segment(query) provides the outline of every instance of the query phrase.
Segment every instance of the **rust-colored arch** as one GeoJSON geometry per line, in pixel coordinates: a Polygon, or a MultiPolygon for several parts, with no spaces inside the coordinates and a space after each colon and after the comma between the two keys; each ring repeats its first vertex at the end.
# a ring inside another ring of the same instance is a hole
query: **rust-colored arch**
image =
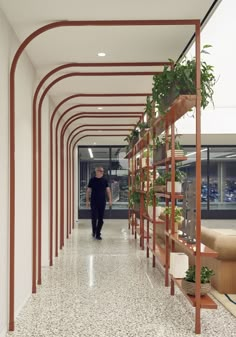
{"type": "MultiPolygon", "coordinates": [[[[72,143],[75,138],[78,134],[75,134],[70,141],[70,153],[72,153],[72,188],[72,203],[71,201],[72,207],[72,212],[73,216],[75,212],[74,209],[74,182],[75,178],[74,167],[74,153],[75,147],[78,143],[78,142],[84,138],[92,136],[95,137],[104,137],[104,135],[93,134],[81,136],[80,138],[76,140],[73,146],[72,151],[71,150],[72,143]]],[[[114,134],[108,134],[105,136],[112,137],[113,135],[117,136],[114,134]]],[[[119,136],[127,136],[127,134],[119,134],[119,136]]]]}
{"type": "MultiPolygon", "coordinates": [[[[107,72],[103,73],[99,72],[92,72],[94,73],[86,72],[85,73],[79,72],[73,72],[60,76],[51,82],[46,88],[40,98],[38,108],[38,171],[38,185],[36,185],[36,179],[35,181],[36,174],[36,168],[33,172],[33,175],[35,182],[33,185],[35,187],[34,191],[36,191],[36,186],[38,186],[38,213],[36,210],[36,196],[33,196],[33,202],[35,205],[33,208],[33,261],[34,265],[33,270],[32,284],[32,288],[33,292],[36,292],[36,284],[34,280],[36,273],[34,260],[36,259],[36,224],[38,224],[38,284],[42,284],[41,273],[41,249],[42,251],[41,245],[42,239],[41,235],[42,231],[42,187],[41,180],[42,182],[42,177],[41,160],[42,156],[41,141],[41,116],[43,100],[50,89],[57,83],[62,80],[70,77],[79,76],[126,76],[134,75],[132,76],[145,75],[151,75],[159,73],[157,72],[107,72]],[[37,214],[38,216],[38,223],[37,220],[37,214]]],[[[33,162],[37,163],[36,162],[36,152],[33,152],[33,162]]],[[[34,129],[33,127],[33,132],[36,132],[36,123],[34,129]]],[[[145,105],[135,104],[135,106],[143,106],[145,105]]],[[[126,104],[124,105],[120,104],[120,106],[130,106],[126,104]]],[[[103,106],[112,106],[104,104],[103,106]]],[[[89,105],[92,106],[98,106],[96,105],[89,105]]],[[[79,105],[82,106],[87,106],[85,105],[79,105]]]]}
{"type": "Polygon", "coordinates": [[[14,331],[14,291],[15,275],[14,277],[15,253],[15,72],[18,61],[22,53],[29,43],[35,38],[46,31],[60,27],[85,26],[133,26],[140,25],[138,26],[161,25],[195,25],[198,34],[200,30],[200,20],[130,20],[98,21],[92,20],[94,21],[65,21],[53,22],[38,29],[28,36],[21,44],[15,54],[11,65],[10,74],[10,150],[10,205],[9,209],[10,217],[10,248],[9,293],[9,330],[14,331]]]}
{"type": "MultiPolygon", "coordinates": [[[[77,119],[73,120],[71,120],[68,124],[68,121],[64,124],[61,130],[60,139],[60,148],[61,160],[60,158],[61,168],[60,173],[61,179],[61,183],[63,187],[64,185],[64,138],[66,130],[72,122],[73,122],[77,119]]],[[[67,138],[66,148],[67,168],[67,196],[69,195],[68,190],[68,171],[69,173],[68,166],[68,145],[70,137],[72,136],[75,131],[80,130],[80,131],[81,133],[87,130],[88,131],[95,130],[93,129],[85,129],[81,130],[80,129],[93,126],[93,127],[97,127],[98,125],[96,124],[82,124],[73,129],[67,138]]],[[[137,124],[120,124],[116,125],[112,124],[99,124],[99,131],[100,130],[107,131],[111,131],[111,129],[104,129],[103,127],[119,127],[122,129],[118,129],[112,128],[113,131],[131,131],[134,127],[137,124]],[[123,128],[128,127],[128,130],[123,128]]],[[[61,199],[60,208],[61,213],[60,222],[60,226],[62,234],[60,244],[61,242],[61,248],[64,244],[64,206],[64,194],[64,190],[63,188],[63,193],[60,194],[60,201],[61,199]]],[[[67,198],[67,239],[69,235],[69,228],[68,213],[69,203],[68,205],[69,200],[67,198]]]]}
{"type": "MultiPolygon", "coordinates": [[[[61,206],[60,204],[61,219],[60,226],[62,234],[61,237],[62,238],[61,245],[63,248],[64,244],[64,225],[65,227],[64,220],[64,197],[65,197],[64,193],[64,189],[63,187],[61,195],[60,193],[61,206]]],[[[99,128],[100,130],[105,132],[118,131],[122,132],[127,131],[126,135],[132,130],[133,126],[124,128],[125,125],[118,125],[122,128],[110,128],[108,129],[103,127],[99,128]]],[[[67,169],[67,219],[67,227],[66,225],[67,231],[67,239],[69,236],[69,232],[68,213],[69,215],[68,208],[69,208],[68,181],[69,176],[68,175],[68,164],[69,166],[68,157],[68,153],[66,150],[66,154],[67,162],[66,161],[67,169]]],[[[61,181],[60,183],[64,185],[64,156],[63,154],[61,155],[60,170],[61,174],[60,175],[61,181]]],[[[72,133],[77,129],[77,134],[80,134],[84,132],[94,131],[94,129],[92,128],[88,128],[81,130],[78,131],[78,129],[85,126],[81,126],[81,127],[76,128],[72,133]]],[[[63,143],[64,134],[62,134],[61,137],[61,151],[59,152],[62,152],[62,147],[64,147],[64,141],[63,143]]],[[[103,137],[107,135],[103,133],[103,137]]]]}
{"type": "MultiPolygon", "coordinates": [[[[36,272],[35,268],[36,264],[34,261],[36,258],[36,224],[38,224],[38,284],[41,284],[41,241],[42,243],[41,234],[42,212],[41,210],[42,206],[41,204],[42,190],[41,180],[42,182],[41,157],[42,153],[41,146],[41,114],[43,101],[45,97],[48,92],[54,85],[60,81],[70,77],[79,76],[126,76],[135,75],[133,76],[142,75],[151,75],[155,73],[153,72],[95,72],[84,72],[86,73],[78,72],[73,72],[60,76],[52,81],[45,89],[41,96],[38,106],[38,151],[33,151],[33,163],[36,163],[36,153],[38,153],[38,185],[36,182],[36,166],[33,165],[33,191],[36,192],[36,186],[38,186],[38,198],[36,199],[36,195],[33,195],[33,204],[34,202],[33,211],[33,265],[32,288],[33,292],[36,292],[36,285],[34,279],[36,272]],[[38,201],[38,211],[37,213],[36,200],[38,201]],[[38,222],[37,219],[37,214],[38,216],[38,222]]],[[[36,118],[32,117],[35,123],[33,128],[33,132],[36,133],[36,118]]],[[[108,104],[103,104],[103,106],[117,106],[117,105],[108,104]]],[[[92,105],[79,105],[82,106],[97,106],[97,104],[92,105]]],[[[121,104],[119,106],[132,106],[127,104],[121,104]]],[[[144,104],[135,104],[134,106],[144,106],[144,104]]],[[[32,111],[35,113],[37,111],[32,111]]]]}
{"type": "MultiPolygon", "coordinates": [[[[131,67],[133,66],[138,67],[170,65],[170,62],[135,62],[103,63],[73,63],[64,64],[55,68],[48,73],[42,78],[37,87],[35,91],[33,99],[33,196],[36,196],[36,158],[34,155],[36,152],[37,141],[36,140],[36,115],[37,109],[36,105],[39,93],[45,82],[54,74],[64,69],[74,67],[124,67],[128,66],[131,67]]],[[[71,95],[60,102],[58,106],[55,109],[50,120],[50,144],[52,144],[52,130],[53,118],[60,107],[65,103],[70,100],[74,98],[83,97],[119,97],[126,96],[124,97],[132,96],[130,97],[139,96],[147,96],[152,94],[150,93],[132,93],[100,94],[87,94],[81,93],[79,94],[71,95]]],[[[36,224],[36,202],[34,197],[33,199],[33,211],[32,222],[36,224]]],[[[33,232],[33,239],[36,243],[36,232],[34,227],[33,232]]],[[[32,292],[35,293],[36,291],[36,285],[32,284],[32,292]]],[[[50,222],[53,222],[51,208],[50,210],[50,222]]],[[[36,273],[35,264],[33,264],[33,275],[36,273]]],[[[36,244],[34,244],[34,251],[33,255],[36,255],[36,244]]],[[[52,146],[50,145],[51,155],[52,153],[52,146]]],[[[50,257],[50,265],[52,265],[52,260],[50,257]]],[[[54,235],[50,230],[50,236],[54,235]]],[[[52,192],[53,185],[51,185],[51,190],[52,192]]],[[[51,199],[54,197],[51,195],[51,199]]],[[[52,172],[51,175],[52,178],[52,172]]]]}
{"type": "MultiPolygon", "coordinates": [[[[94,126],[95,128],[98,124],[89,124],[87,125],[82,125],[77,127],[68,135],[66,143],[66,147],[67,165],[67,238],[71,231],[71,227],[75,228],[74,227],[74,222],[72,218],[71,211],[72,213],[71,200],[71,195],[73,195],[72,191],[73,187],[71,180],[72,173],[71,170],[71,137],[73,140],[73,135],[78,129],[83,128],[89,126],[89,127],[94,126]]],[[[123,126],[121,127],[129,126],[133,129],[134,128],[136,124],[120,124],[116,126],[123,126]]],[[[113,124],[102,124],[98,126],[104,127],[113,126],[113,124]]],[[[77,132],[76,135],[78,134],[77,132]]]]}
{"type": "MultiPolygon", "coordinates": [[[[39,101],[38,110],[38,151],[33,151],[33,162],[36,163],[36,152],[38,152],[38,185],[36,183],[36,168],[33,164],[33,187],[34,185],[33,191],[36,192],[36,186],[38,186],[38,212],[37,213],[36,201],[36,195],[33,195],[33,201],[34,205],[33,210],[33,265],[32,288],[33,292],[36,292],[36,284],[34,280],[36,273],[36,263],[34,262],[36,258],[36,239],[37,241],[36,232],[36,224],[38,223],[38,280],[38,284],[41,284],[41,241],[42,243],[41,234],[41,230],[42,216],[41,207],[42,187],[41,182],[42,178],[41,161],[41,157],[42,153],[41,148],[41,114],[43,101],[45,97],[48,92],[55,84],[64,79],[75,76],[126,76],[135,75],[133,76],[142,75],[147,75],[154,74],[154,72],[103,72],[105,73],[97,72],[90,73],[92,72],[85,73],[77,72],[73,72],[61,76],[52,81],[46,88],[43,93],[39,101]],[[37,215],[38,213],[38,222],[37,221],[37,215]]],[[[35,123],[33,128],[33,132],[36,133],[36,118],[32,118],[35,123]]],[[[121,104],[119,106],[132,106],[127,104],[121,104]]],[[[144,104],[135,104],[134,106],[144,106],[144,104]]],[[[103,104],[103,106],[116,106],[118,105],[111,105],[103,104]]],[[[82,106],[98,106],[97,105],[79,105],[82,106]]],[[[52,231],[50,229],[50,235],[52,235],[52,231]]],[[[156,75],[159,72],[155,72],[156,75]]],[[[36,110],[32,112],[36,113],[36,110]]]]}
{"type": "MultiPolygon", "coordinates": [[[[128,67],[136,66],[134,67],[154,66],[169,65],[171,62],[130,62],[108,63],[73,63],[64,64],[55,68],[43,77],[36,88],[35,93],[33,99],[33,145],[32,149],[33,157],[33,202],[32,223],[35,224],[37,223],[36,218],[37,211],[36,200],[37,187],[36,176],[36,154],[37,150],[36,129],[37,125],[36,119],[37,107],[36,105],[39,93],[45,82],[54,74],[64,69],[72,67],[112,67],[122,67],[130,66],[128,67]]],[[[146,96],[152,94],[136,93],[130,93],[122,94],[124,93],[110,94],[85,94],[81,93],[70,96],[63,100],[55,109],[50,120],[50,135],[52,135],[52,129],[53,119],[57,110],[66,102],[76,97],[103,97],[140,96],[146,96]]],[[[33,225],[33,262],[36,258],[36,226],[33,225]]],[[[36,265],[37,264],[33,263],[32,270],[32,281],[36,273],[36,265]]],[[[36,291],[36,283],[32,282],[32,292],[35,293],[36,291]]],[[[50,208],[50,222],[53,222],[53,213],[50,208]]],[[[50,229],[50,237],[54,234],[50,229]]],[[[51,192],[53,188],[53,182],[51,183],[51,192]]],[[[52,258],[50,258],[50,267],[52,264],[52,258]]],[[[51,155],[52,153],[52,146],[50,145],[51,155]]],[[[52,143],[52,136],[50,136],[51,145],[52,143]]],[[[51,199],[53,199],[53,195],[51,195],[51,199]]],[[[39,232],[39,236],[41,235],[39,232]]],[[[41,239],[38,240],[41,241],[41,239]]]]}
{"type": "MultiPolygon", "coordinates": [[[[122,114],[124,114],[123,111],[120,116],[120,112],[116,112],[104,114],[98,112],[92,113],[81,112],[72,117],[76,117],[76,120],[83,118],[97,118],[95,117],[104,118],[118,118],[120,119],[125,117],[122,114]]],[[[58,134],[57,136],[58,130],[58,128],[60,121],[59,119],[57,124],[55,136],[56,142],[56,150],[55,152],[56,156],[55,161],[56,169],[55,167],[56,175],[56,182],[58,179],[58,134]]],[[[142,113],[132,113],[125,116],[128,118],[134,118],[141,117],[142,113]]],[[[56,235],[55,243],[56,253],[56,257],[58,254],[58,243],[57,245],[58,239],[58,232],[56,227],[56,235]]],[[[58,212],[58,202],[57,204],[58,196],[57,188],[56,190],[56,197],[55,195],[56,203],[56,215],[58,212]]],[[[61,245],[60,248],[62,248],[62,238],[60,241],[61,245]]],[[[67,120],[64,125],[69,125],[67,120]]],[[[51,163],[52,166],[52,157],[50,157],[51,163]]],[[[56,226],[57,226],[58,222],[57,220],[56,222],[56,226]]],[[[71,120],[72,123],[75,120],[71,120]]]]}

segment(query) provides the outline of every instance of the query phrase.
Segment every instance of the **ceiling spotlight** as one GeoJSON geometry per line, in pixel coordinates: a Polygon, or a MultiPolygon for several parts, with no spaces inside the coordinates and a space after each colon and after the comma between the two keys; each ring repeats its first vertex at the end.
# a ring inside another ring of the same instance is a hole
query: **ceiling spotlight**
{"type": "Polygon", "coordinates": [[[90,158],[93,158],[93,153],[91,148],[88,148],[88,153],[89,151],[90,158]]]}
{"type": "Polygon", "coordinates": [[[97,55],[97,56],[102,57],[106,56],[106,53],[102,52],[99,52],[97,55]]]}
{"type": "Polygon", "coordinates": [[[99,107],[96,109],[101,110],[103,109],[103,107],[99,107]]]}

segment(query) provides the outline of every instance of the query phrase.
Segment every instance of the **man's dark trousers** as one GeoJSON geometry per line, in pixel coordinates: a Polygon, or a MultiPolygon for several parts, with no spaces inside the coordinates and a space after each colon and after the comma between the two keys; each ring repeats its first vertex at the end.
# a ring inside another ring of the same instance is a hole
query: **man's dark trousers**
{"type": "Polygon", "coordinates": [[[103,221],[105,209],[106,204],[105,202],[95,203],[92,202],[91,204],[91,208],[92,226],[92,231],[94,236],[99,237],[101,236],[101,230],[103,225],[103,221]]]}

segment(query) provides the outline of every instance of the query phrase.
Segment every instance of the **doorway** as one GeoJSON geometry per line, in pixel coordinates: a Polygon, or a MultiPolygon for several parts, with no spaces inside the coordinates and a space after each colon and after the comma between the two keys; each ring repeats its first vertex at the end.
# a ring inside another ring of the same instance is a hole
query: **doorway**
{"type": "Polygon", "coordinates": [[[128,160],[124,158],[126,154],[124,147],[120,146],[94,146],[90,147],[80,146],[78,148],[78,201],[78,218],[86,219],[90,219],[90,210],[86,208],[86,190],[90,178],[95,175],[95,168],[101,165],[104,169],[104,176],[107,178],[109,186],[111,189],[113,205],[110,211],[107,205],[105,212],[105,218],[118,219],[128,219],[128,160]]]}

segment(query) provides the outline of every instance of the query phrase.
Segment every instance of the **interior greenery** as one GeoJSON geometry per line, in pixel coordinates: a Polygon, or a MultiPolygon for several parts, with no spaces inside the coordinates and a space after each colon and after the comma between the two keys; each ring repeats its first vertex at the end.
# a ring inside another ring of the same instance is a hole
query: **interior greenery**
{"type": "MultiPolygon", "coordinates": [[[[203,284],[205,283],[209,283],[212,276],[214,276],[214,271],[206,266],[202,266],[201,269],[200,278],[201,276],[201,283],[203,284]]],[[[195,273],[196,270],[195,265],[191,265],[186,272],[185,280],[190,282],[194,282],[195,283],[196,276],[195,273]]]]}
{"type": "MultiPolygon", "coordinates": [[[[181,223],[182,218],[182,214],[183,210],[181,207],[175,206],[175,212],[174,219],[175,223],[181,223]]],[[[170,216],[171,218],[171,206],[166,206],[163,213],[170,216]]]]}
{"type": "MultiPolygon", "coordinates": [[[[182,61],[178,62],[175,65],[173,60],[169,59],[169,61],[173,63],[173,67],[165,66],[162,74],[154,75],[153,78],[153,84],[152,95],[155,102],[157,108],[161,115],[165,114],[165,113],[175,98],[180,95],[196,95],[196,58],[188,59],[185,56],[182,61]]],[[[216,80],[214,73],[214,67],[208,64],[204,61],[201,61],[200,65],[201,73],[201,107],[204,109],[211,101],[213,105],[213,96],[214,90],[213,90],[216,80]]],[[[211,47],[210,45],[205,45],[200,53],[207,53],[208,55],[207,49],[211,47]]]]}

